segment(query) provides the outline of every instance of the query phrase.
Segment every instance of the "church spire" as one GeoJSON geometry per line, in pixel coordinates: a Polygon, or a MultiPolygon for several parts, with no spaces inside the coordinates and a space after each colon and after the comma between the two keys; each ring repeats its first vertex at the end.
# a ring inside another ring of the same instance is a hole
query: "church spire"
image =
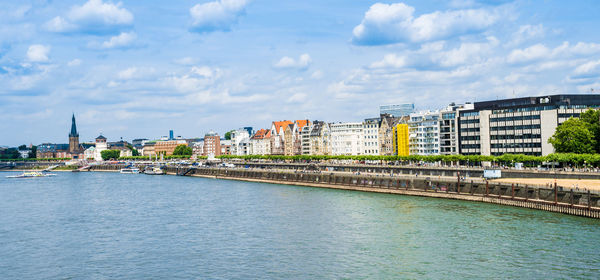
{"type": "Polygon", "coordinates": [[[77,137],[79,136],[77,132],[75,118],[74,113],[72,117],[72,122],[71,131],[69,135],[69,137],[77,137]]]}

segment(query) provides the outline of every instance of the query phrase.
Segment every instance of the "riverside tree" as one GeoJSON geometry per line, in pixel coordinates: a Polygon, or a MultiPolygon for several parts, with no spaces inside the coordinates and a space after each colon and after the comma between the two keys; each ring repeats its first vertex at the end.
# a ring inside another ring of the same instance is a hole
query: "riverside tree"
{"type": "Polygon", "coordinates": [[[118,150],[104,150],[101,152],[101,156],[103,160],[118,159],[120,156],[120,151],[118,150]]]}
{"type": "Polygon", "coordinates": [[[597,143],[594,135],[590,130],[590,125],[581,119],[571,118],[559,126],[558,126],[553,136],[548,141],[554,148],[557,153],[575,153],[577,154],[592,153],[596,152],[597,143]]]}
{"type": "Polygon", "coordinates": [[[191,156],[193,152],[192,148],[191,148],[186,145],[182,144],[177,146],[176,147],[174,150],[173,155],[187,155],[191,156]]]}
{"type": "Polygon", "coordinates": [[[600,153],[600,110],[599,110],[590,109],[580,115],[580,120],[582,120],[586,125],[586,126],[593,136],[596,141],[596,144],[594,148],[596,153],[600,153]]]}

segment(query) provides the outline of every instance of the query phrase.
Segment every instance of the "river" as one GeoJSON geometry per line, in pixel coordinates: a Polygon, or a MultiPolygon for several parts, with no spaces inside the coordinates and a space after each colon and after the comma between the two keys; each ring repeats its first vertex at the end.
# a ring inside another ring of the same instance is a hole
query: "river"
{"type": "Polygon", "coordinates": [[[547,278],[600,279],[600,221],[591,219],[534,210],[472,202],[270,184],[174,176],[154,176],[100,172],[60,173],[55,177],[23,179],[7,179],[8,172],[1,172],[0,184],[0,278],[5,279],[392,279],[416,279],[547,278]]]}

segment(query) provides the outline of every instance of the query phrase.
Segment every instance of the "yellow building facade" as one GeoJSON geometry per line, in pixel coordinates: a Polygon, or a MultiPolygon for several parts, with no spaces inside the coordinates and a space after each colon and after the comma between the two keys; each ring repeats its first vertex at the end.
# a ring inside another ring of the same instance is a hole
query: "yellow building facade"
{"type": "Polygon", "coordinates": [[[397,124],[393,129],[393,142],[394,154],[400,156],[409,156],[409,132],[407,124],[397,124]]]}

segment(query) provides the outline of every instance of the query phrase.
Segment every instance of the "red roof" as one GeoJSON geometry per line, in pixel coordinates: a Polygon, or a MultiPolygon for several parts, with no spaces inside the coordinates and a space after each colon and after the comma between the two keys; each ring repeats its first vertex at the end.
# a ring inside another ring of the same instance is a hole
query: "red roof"
{"type": "Polygon", "coordinates": [[[284,129],[289,125],[294,123],[288,120],[284,120],[284,121],[273,122],[274,126],[275,124],[276,133],[279,133],[281,127],[285,128],[284,129]]]}
{"type": "Polygon", "coordinates": [[[304,126],[309,125],[310,125],[310,121],[308,120],[296,120],[295,123],[296,123],[298,127],[298,131],[300,131],[304,126]]]}
{"type": "Polygon", "coordinates": [[[259,129],[252,137],[252,139],[263,139],[268,137],[267,134],[270,135],[270,130],[264,129],[259,129]]]}

